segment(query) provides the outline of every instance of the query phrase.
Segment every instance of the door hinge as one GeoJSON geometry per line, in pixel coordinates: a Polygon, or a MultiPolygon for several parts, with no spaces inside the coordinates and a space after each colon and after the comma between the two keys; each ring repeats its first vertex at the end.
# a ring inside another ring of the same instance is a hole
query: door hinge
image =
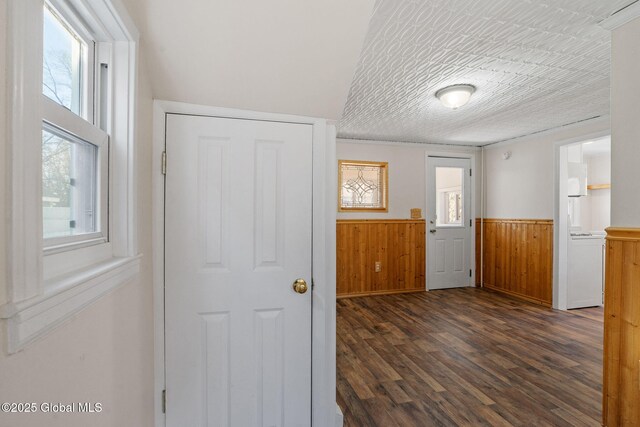
{"type": "Polygon", "coordinates": [[[166,151],[164,151],[162,152],[161,163],[161,173],[164,175],[166,175],[166,171],[167,157],[166,151]]]}
{"type": "Polygon", "coordinates": [[[472,176],[472,169],[470,169],[470,176],[472,176]]]}
{"type": "Polygon", "coordinates": [[[471,218],[469,221],[470,223],[470,227],[472,227],[473,226],[471,218]]]}
{"type": "Polygon", "coordinates": [[[166,412],[166,389],[164,390],[162,390],[162,398],[161,396],[162,402],[162,413],[165,414],[166,412]]]}
{"type": "Polygon", "coordinates": [[[472,269],[470,269],[469,276],[470,277],[472,277],[472,269]]]}

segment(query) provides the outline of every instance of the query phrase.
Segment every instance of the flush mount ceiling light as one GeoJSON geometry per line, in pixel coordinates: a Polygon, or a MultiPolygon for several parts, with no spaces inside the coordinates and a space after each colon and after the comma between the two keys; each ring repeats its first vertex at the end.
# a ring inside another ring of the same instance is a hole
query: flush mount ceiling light
{"type": "Polygon", "coordinates": [[[443,88],[437,91],[435,95],[442,103],[444,106],[455,110],[467,104],[476,89],[473,85],[463,84],[458,85],[454,85],[443,88]]]}

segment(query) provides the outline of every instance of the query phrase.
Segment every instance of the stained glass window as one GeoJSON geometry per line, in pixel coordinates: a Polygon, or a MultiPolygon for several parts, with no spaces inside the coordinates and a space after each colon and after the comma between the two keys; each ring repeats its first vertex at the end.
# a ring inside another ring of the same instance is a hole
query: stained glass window
{"type": "Polygon", "coordinates": [[[388,164],[385,162],[372,162],[339,160],[339,211],[364,210],[379,211],[386,212],[388,209],[387,202],[388,204],[388,164]]]}

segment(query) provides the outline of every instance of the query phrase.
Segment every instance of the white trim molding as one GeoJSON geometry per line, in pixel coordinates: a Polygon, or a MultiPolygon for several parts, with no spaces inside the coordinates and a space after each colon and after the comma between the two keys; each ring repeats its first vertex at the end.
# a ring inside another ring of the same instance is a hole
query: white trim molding
{"type": "Polygon", "coordinates": [[[600,22],[600,26],[605,29],[611,31],[637,18],[640,18],[640,1],[637,1],[624,8],[614,13],[614,14],[600,22]]]}
{"type": "Polygon", "coordinates": [[[42,43],[36,41],[42,39],[42,0],[9,0],[7,4],[7,59],[8,65],[7,86],[8,90],[7,117],[8,130],[7,139],[7,166],[9,182],[7,268],[8,297],[10,301],[19,301],[38,295],[41,290],[42,278],[41,157],[42,108],[39,101],[42,95],[42,43]]]}
{"type": "Polygon", "coordinates": [[[559,140],[554,142],[553,151],[554,149],[554,202],[553,207],[554,231],[553,254],[553,277],[552,308],[560,310],[567,310],[567,298],[568,286],[567,282],[568,262],[568,241],[566,237],[569,233],[569,227],[566,213],[568,208],[566,184],[560,179],[561,163],[566,161],[566,157],[562,158],[561,148],[573,144],[589,141],[611,135],[611,129],[607,127],[602,129],[584,133],[572,137],[559,140]],[[561,190],[563,184],[565,188],[561,190]]]}
{"type": "Polygon", "coordinates": [[[109,45],[110,88],[113,100],[107,113],[107,132],[110,136],[109,147],[109,241],[103,244],[60,253],[44,254],[42,227],[42,159],[43,97],[42,93],[43,17],[44,0],[7,0],[8,87],[7,132],[8,221],[7,264],[8,302],[0,307],[0,316],[7,324],[7,352],[14,353],[55,327],[114,288],[131,280],[140,271],[140,256],[137,252],[136,235],[135,129],[137,54],[138,32],[119,0],[55,0],[55,4],[64,4],[77,12],[86,23],[95,24],[97,42],[109,45]]]}
{"type": "Polygon", "coordinates": [[[340,407],[336,403],[336,415],[335,426],[338,427],[343,427],[344,423],[344,417],[340,407]]]}
{"type": "MultiPolygon", "coordinates": [[[[327,125],[326,120],[306,117],[222,108],[156,100],[154,104],[154,119],[153,152],[154,164],[152,180],[153,202],[153,247],[157,249],[153,255],[155,366],[154,404],[155,426],[166,426],[161,397],[165,388],[164,329],[164,229],[165,177],[162,173],[161,164],[162,155],[165,149],[165,123],[167,114],[184,114],[308,124],[313,126],[313,249],[312,270],[313,274],[312,319],[312,425],[317,426],[334,426],[336,418],[336,303],[335,229],[337,206],[336,134],[335,126],[327,125]]],[[[172,160],[168,159],[169,168],[172,160]]]]}
{"type": "Polygon", "coordinates": [[[494,143],[486,144],[480,147],[487,149],[492,149],[500,147],[509,146],[513,144],[524,143],[538,140],[544,138],[553,138],[560,134],[578,132],[587,127],[597,127],[608,128],[610,125],[610,115],[605,115],[607,116],[598,117],[570,124],[549,129],[539,132],[494,143]]]}
{"type": "Polygon", "coordinates": [[[8,336],[10,352],[14,352],[47,333],[66,320],[70,314],[76,313],[117,287],[129,281],[136,276],[140,268],[140,256],[125,258],[115,258],[91,268],[65,276],[58,282],[61,286],[58,292],[40,295],[33,298],[15,303],[6,304],[0,307],[0,319],[8,319],[8,336]]]}

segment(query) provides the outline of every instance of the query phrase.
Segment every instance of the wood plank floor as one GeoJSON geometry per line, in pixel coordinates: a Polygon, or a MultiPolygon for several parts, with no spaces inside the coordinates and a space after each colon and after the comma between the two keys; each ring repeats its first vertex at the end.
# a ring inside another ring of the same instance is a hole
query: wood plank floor
{"type": "Polygon", "coordinates": [[[337,382],[338,402],[344,413],[345,426],[456,426],[599,426],[601,417],[603,309],[597,308],[568,312],[555,311],[476,288],[465,288],[410,294],[340,299],[337,304],[337,382]]]}

